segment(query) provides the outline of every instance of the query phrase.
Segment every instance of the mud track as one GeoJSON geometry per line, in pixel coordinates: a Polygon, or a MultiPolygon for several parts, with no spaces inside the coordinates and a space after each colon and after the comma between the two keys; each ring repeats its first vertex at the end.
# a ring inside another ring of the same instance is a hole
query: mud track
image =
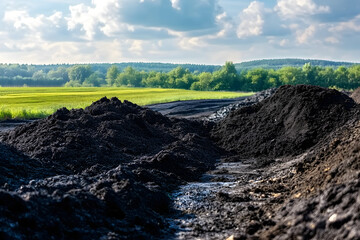
{"type": "Polygon", "coordinates": [[[217,111],[226,106],[245,100],[248,97],[239,97],[241,98],[225,99],[203,100],[179,101],[167,103],[157,104],[145,106],[153,110],[159,112],[164,115],[170,117],[174,117],[192,119],[207,117],[217,111]]]}

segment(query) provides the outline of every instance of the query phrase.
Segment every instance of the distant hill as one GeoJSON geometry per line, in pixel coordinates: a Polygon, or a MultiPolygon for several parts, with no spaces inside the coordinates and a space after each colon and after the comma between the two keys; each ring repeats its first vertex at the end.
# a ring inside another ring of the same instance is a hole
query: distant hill
{"type": "Polygon", "coordinates": [[[236,69],[239,71],[257,68],[272,69],[279,69],[286,66],[301,67],[306,63],[310,63],[314,66],[329,67],[338,68],[336,67],[342,66],[349,67],[355,64],[359,64],[360,63],[343,62],[329,61],[325,60],[303,59],[266,59],[262,60],[257,60],[244,62],[235,64],[236,69]]]}

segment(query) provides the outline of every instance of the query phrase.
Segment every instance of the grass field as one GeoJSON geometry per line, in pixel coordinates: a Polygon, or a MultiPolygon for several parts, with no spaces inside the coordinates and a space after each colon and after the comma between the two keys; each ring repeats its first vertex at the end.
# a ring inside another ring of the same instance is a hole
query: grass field
{"type": "Polygon", "coordinates": [[[13,119],[24,119],[43,118],[55,112],[58,108],[65,107],[69,109],[76,108],[83,108],[89,105],[93,102],[105,96],[109,98],[113,97],[117,97],[121,100],[128,100],[139,105],[144,105],[185,100],[208,99],[214,99],[231,98],[251,95],[253,93],[225,92],[216,92],[194,91],[174,89],[128,88],[29,88],[25,87],[21,88],[10,88],[0,87],[0,120],[13,119]]]}

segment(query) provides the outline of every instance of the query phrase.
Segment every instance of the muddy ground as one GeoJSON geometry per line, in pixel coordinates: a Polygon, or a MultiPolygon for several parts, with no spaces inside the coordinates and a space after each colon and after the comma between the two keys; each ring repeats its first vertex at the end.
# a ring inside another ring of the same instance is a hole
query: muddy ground
{"type": "Polygon", "coordinates": [[[350,97],[334,90],[301,85],[283,87],[259,95],[252,105],[245,107],[241,104],[232,104],[225,110],[218,110],[209,118],[210,113],[198,114],[199,118],[186,119],[167,117],[157,112],[115,99],[101,99],[84,110],[73,110],[61,109],[48,118],[23,125],[2,133],[0,145],[0,239],[360,239],[360,163],[359,159],[360,115],[359,107],[350,97]]]}
{"type": "Polygon", "coordinates": [[[162,114],[169,117],[185,118],[190,119],[197,119],[207,117],[212,114],[227,106],[240,102],[244,102],[249,97],[239,97],[241,98],[223,99],[197,100],[183,101],[179,101],[167,103],[157,104],[145,106],[154,111],[160,112],[162,114]]]}

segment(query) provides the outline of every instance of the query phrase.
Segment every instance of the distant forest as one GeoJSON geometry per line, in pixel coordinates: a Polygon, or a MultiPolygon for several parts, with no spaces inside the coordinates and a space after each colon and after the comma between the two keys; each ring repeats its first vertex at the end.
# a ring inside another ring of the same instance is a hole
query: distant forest
{"type": "Polygon", "coordinates": [[[286,84],[307,84],[345,89],[354,89],[360,86],[360,65],[349,63],[334,62],[318,60],[284,59],[278,60],[262,60],[235,64],[227,61],[224,66],[188,64],[181,65],[158,63],[131,63],[109,64],[63,65],[34,65],[0,64],[0,86],[36,86],[97,87],[102,86],[115,87],[125,86],[138,87],[153,87],[201,90],[242,91],[258,91],[286,84]]]}
{"type": "Polygon", "coordinates": [[[262,60],[257,60],[244,62],[240,63],[236,63],[235,66],[238,71],[254,69],[255,68],[273,69],[277,70],[278,69],[289,66],[294,67],[302,67],[304,64],[309,63],[314,66],[327,67],[337,68],[341,66],[347,67],[351,67],[351,66],[356,64],[357,63],[343,62],[339,62],[323,60],[303,59],[266,59],[262,60]]]}

